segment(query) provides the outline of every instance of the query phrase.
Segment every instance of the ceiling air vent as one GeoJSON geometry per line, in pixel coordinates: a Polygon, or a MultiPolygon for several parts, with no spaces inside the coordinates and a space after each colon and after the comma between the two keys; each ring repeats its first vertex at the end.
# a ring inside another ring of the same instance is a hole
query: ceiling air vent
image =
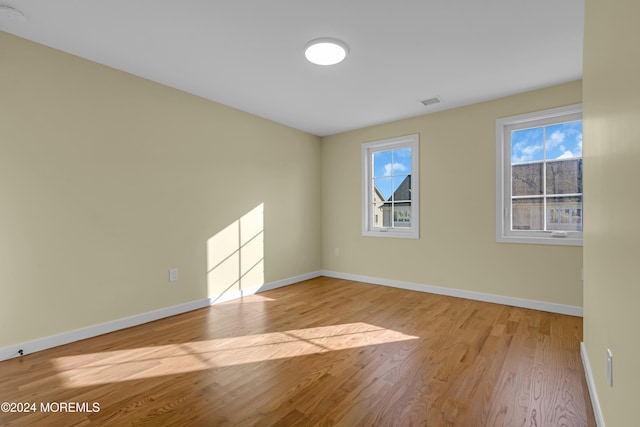
{"type": "Polygon", "coordinates": [[[426,107],[427,106],[429,106],[442,103],[443,101],[438,97],[435,97],[431,98],[419,101],[426,107]]]}

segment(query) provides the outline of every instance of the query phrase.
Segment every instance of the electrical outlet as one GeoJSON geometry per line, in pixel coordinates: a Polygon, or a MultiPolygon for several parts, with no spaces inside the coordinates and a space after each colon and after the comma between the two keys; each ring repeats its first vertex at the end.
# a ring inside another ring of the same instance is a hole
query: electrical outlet
{"type": "Polygon", "coordinates": [[[339,257],[340,255],[340,250],[339,248],[335,248],[334,251],[334,255],[335,257],[339,257]]]}
{"type": "Polygon", "coordinates": [[[610,349],[607,349],[607,371],[606,369],[607,375],[607,379],[610,387],[613,387],[613,357],[612,353],[610,349]]]}
{"type": "Polygon", "coordinates": [[[177,268],[173,268],[169,270],[169,280],[170,282],[174,282],[178,280],[178,270],[177,268]]]}

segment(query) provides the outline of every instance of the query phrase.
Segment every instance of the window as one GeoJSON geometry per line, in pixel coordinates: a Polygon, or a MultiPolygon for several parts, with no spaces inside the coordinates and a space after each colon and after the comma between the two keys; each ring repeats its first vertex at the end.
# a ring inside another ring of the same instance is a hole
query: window
{"type": "Polygon", "coordinates": [[[418,219],[419,194],[418,185],[419,136],[418,134],[366,143],[362,144],[362,168],[363,174],[362,187],[362,234],[368,236],[411,238],[419,238],[418,219]]]}
{"type": "Polygon", "coordinates": [[[497,156],[496,239],[500,242],[582,245],[583,222],[582,139],[582,108],[580,104],[500,119],[496,121],[497,156]]]}

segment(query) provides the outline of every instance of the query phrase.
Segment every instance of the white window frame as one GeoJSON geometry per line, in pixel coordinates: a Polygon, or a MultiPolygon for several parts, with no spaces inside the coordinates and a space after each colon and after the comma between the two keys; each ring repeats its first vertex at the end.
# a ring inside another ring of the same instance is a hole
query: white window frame
{"type": "Polygon", "coordinates": [[[419,239],[419,134],[413,134],[404,136],[363,143],[361,147],[362,169],[362,236],[388,237],[419,239]],[[372,212],[373,188],[373,152],[396,150],[404,148],[411,148],[411,207],[410,211],[411,227],[376,227],[372,224],[374,212],[372,212]]]}
{"type": "MultiPolygon", "coordinates": [[[[496,120],[496,242],[583,246],[583,231],[576,231],[558,232],[534,230],[511,230],[511,193],[512,189],[511,176],[511,132],[515,130],[544,126],[573,121],[582,120],[582,103],[568,106],[502,118],[496,120]]],[[[548,214],[545,210],[544,215],[548,214]]]]}

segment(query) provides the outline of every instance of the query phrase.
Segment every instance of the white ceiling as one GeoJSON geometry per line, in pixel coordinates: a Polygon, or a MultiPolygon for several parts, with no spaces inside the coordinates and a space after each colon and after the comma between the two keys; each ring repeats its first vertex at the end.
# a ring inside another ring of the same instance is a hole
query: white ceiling
{"type": "Polygon", "coordinates": [[[1,30],[290,126],[322,136],[540,88],[582,78],[584,0],[329,0],[317,1],[293,0],[55,0],[0,0],[24,12],[25,21],[0,17],[1,30]],[[344,62],[332,67],[315,66],[304,59],[303,48],[307,42],[318,37],[342,38],[352,51],[344,62]],[[438,95],[445,103],[427,108],[418,101],[438,95]]]}

